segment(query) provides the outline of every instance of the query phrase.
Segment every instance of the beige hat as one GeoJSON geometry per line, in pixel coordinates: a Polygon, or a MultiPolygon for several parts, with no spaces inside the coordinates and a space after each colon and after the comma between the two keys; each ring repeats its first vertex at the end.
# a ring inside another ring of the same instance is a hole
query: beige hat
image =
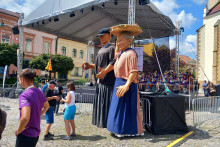
{"type": "Polygon", "coordinates": [[[120,32],[125,31],[132,32],[130,33],[134,36],[136,36],[142,33],[142,29],[137,25],[136,24],[134,25],[125,24],[121,24],[119,25],[118,25],[111,27],[110,33],[113,35],[117,36],[121,33],[120,32]]]}

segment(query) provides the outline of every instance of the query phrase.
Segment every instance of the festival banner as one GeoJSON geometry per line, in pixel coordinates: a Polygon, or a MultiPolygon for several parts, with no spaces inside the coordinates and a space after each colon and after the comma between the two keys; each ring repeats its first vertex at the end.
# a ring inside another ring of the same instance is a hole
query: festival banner
{"type": "Polygon", "coordinates": [[[49,71],[52,71],[52,68],[51,59],[49,59],[48,63],[45,69],[49,71]]]}
{"type": "Polygon", "coordinates": [[[4,90],[5,80],[7,72],[7,64],[4,69],[3,82],[3,88],[4,90]]]}
{"type": "Polygon", "coordinates": [[[141,47],[134,47],[135,52],[136,51],[138,57],[137,61],[138,60],[137,62],[138,64],[138,71],[143,71],[143,46],[141,47]]]}

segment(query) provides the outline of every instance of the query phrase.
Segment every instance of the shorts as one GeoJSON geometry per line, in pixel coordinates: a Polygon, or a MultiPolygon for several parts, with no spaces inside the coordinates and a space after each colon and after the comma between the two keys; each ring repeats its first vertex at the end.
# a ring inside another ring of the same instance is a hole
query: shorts
{"type": "Polygon", "coordinates": [[[75,118],[76,106],[74,105],[70,106],[69,106],[65,108],[64,116],[64,120],[73,120],[75,118]]]}
{"type": "Polygon", "coordinates": [[[22,134],[19,134],[16,139],[16,143],[15,147],[35,147],[38,141],[39,137],[40,136],[36,137],[29,137],[22,134]]]}
{"type": "Polygon", "coordinates": [[[49,124],[54,123],[54,107],[50,107],[45,114],[46,118],[46,123],[49,124]]]}

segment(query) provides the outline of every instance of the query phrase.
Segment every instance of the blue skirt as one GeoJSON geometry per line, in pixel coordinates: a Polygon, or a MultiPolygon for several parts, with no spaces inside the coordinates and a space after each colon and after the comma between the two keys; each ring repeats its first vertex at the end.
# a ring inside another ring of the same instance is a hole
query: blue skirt
{"type": "Polygon", "coordinates": [[[116,78],[115,84],[114,86],[112,98],[109,111],[107,123],[107,129],[111,132],[117,134],[136,134],[138,133],[137,122],[137,84],[133,83],[130,85],[129,89],[125,94],[123,97],[119,98],[116,95],[116,91],[117,93],[116,87],[123,85],[127,82],[126,80],[118,78],[116,78]]]}

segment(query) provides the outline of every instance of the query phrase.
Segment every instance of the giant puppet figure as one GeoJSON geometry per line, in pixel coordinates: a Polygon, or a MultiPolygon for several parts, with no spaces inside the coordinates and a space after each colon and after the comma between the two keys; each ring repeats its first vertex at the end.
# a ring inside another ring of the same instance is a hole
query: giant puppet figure
{"type": "Polygon", "coordinates": [[[84,63],[82,66],[85,70],[90,69],[94,69],[94,75],[96,78],[96,89],[95,98],[93,103],[93,107],[92,124],[97,126],[98,127],[102,128],[106,128],[107,124],[108,113],[109,107],[111,100],[113,88],[115,80],[115,76],[113,71],[115,60],[114,53],[115,55],[115,48],[110,42],[111,36],[110,32],[110,28],[104,28],[99,31],[98,36],[100,40],[103,47],[98,51],[98,54],[96,58],[95,64],[84,63]]]}
{"type": "Polygon", "coordinates": [[[135,50],[130,47],[133,42],[133,37],[141,33],[142,32],[141,28],[137,25],[130,25],[126,24],[124,25],[120,25],[112,27],[110,32],[117,37],[117,46],[120,52],[115,54],[117,58],[114,67],[114,71],[116,79],[109,111],[107,125],[107,129],[117,137],[132,136],[142,136],[144,135],[141,116],[139,97],[138,88],[138,78],[137,55],[135,50]]]}

